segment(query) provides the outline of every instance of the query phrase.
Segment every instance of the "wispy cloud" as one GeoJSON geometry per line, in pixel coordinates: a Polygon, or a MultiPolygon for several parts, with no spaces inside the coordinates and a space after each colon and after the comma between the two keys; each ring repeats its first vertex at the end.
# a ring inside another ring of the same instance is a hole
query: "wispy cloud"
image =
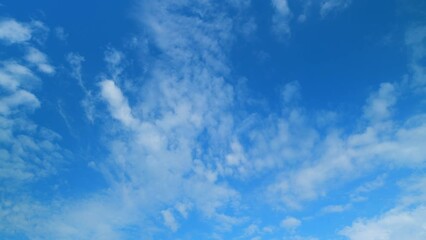
{"type": "Polygon", "coordinates": [[[398,202],[397,206],[382,214],[373,218],[367,219],[357,219],[352,225],[345,228],[340,231],[340,234],[352,240],[365,239],[399,239],[408,238],[417,240],[423,239],[426,235],[423,224],[423,220],[426,216],[426,209],[424,206],[425,196],[425,181],[424,177],[414,177],[404,182],[404,188],[403,193],[398,202]]]}
{"type": "Polygon", "coordinates": [[[53,74],[55,71],[54,67],[49,64],[48,61],[47,56],[39,50],[33,47],[29,47],[27,50],[28,52],[25,58],[28,62],[37,66],[38,70],[44,73],[49,74],[53,74]]]}
{"type": "MultiPolygon", "coordinates": [[[[336,130],[329,133],[319,145],[314,141],[311,149],[320,149],[321,155],[306,155],[307,159],[316,159],[297,170],[292,172],[287,172],[280,177],[275,184],[271,186],[270,191],[280,195],[286,204],[296,207],[300,204],[300,200],[315,199],[326,194],[328,187],[332,186],[331,182],[340,181],[348,181],[356,178],[361,175],[359,171],[367,171],[384,163],[389,167],[397,166],[402,167],[411,167],[422,163],[426,160],[422,157],[423,151],[420,146],[416,142],[426,137],[424,134],[424,122],[420,120],[419,125],[411,126],[404,124],[398,127],[385,119],[389,116],[387,108],[393,104],[395,96],[389,97],[383,97],[384,89],[392,89],[390,85],[385,84],[375,93],[369,99],[365,108],[365,113],[373,119],[372,125],[368,125],[360,133],[356,132],[346,137],[341,137],[336,130]],[[379,122],[375,121],[380,118],[379,122]]],[[[412,119],[407,119],[407,123],[412,121],[412,119]]],[[[305,140],[306,144],[310,142],[305,140]]]]}
{"type": "Polygon", "coordinates": [[[85,62],[85,58],[79,54],[71,52],[72,53],[67,54],[66,59],[70,66],[70,73],[72,77],[78,81],[78,84],[82,91],[83,91],[84,95],[83,99],[81,101],[81,105],[85,112],[86,118],[92,123],[94,123],[96,114],[95,105],[96,107],[96,99],[93,95],[91,90],[88,89],[83,79],[82,68],[83,70],[83,63],[85,62]]]}
{"type": "MultiPolygon", "coordinates": [[[[425,196],[425,181],[424,176],[415,176],[402,181],[401,187],[402,191],[396,204],[393,208],[384,213],[369,219],[359,219],[353,222],[352,225],[341,230],[340,234],[352,240],[365,239],[401,239],[405,238],[416,239],[422,239],[426,237],[426,232],[423,225],[423,220],[426,216],[426,209],[424,208],[425,196]]],[[[395,157],[391,156],[387,157],[399,161],[398,165],[405,164],[416,166],[424,166],[425,157],[421,157],[424,153],[417,141],[424,141],[425,137],[425,126],[426,122],[423,115],[418,115],[410,118],[406,123],[407,128],[401,128],[397,134],[398,144],[393,144],[395,157]]],[[[423,41],[426,36],[423,28],[416,28],[414,29],[409,29],[406,36],[406,45],[411,51],[411,58],[412,74],[410,77],[409,90],[416,92],[422,92],[424,87],[422,83],[422,73],[425,67],[418,64],[418,60],[426,55],[422,45],[418,41],[423,41]]],[[[380,181],[360,189],[361,191],[368,190],[375,187],[380,181]]]]}

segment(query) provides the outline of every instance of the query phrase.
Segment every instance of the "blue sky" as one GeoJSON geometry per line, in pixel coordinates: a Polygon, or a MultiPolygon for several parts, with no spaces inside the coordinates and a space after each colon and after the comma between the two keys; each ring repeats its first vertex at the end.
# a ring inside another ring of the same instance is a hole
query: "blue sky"
{"type": "Polygon", "coordinates": [[[323,239],[376,240],[426,239],[426,149],[426,5],[424,1],[310,0],[236,0],[220,1],[204,0],[48,1],[0,0],[0,239],[260,239],[307,240],[323,239]]]}

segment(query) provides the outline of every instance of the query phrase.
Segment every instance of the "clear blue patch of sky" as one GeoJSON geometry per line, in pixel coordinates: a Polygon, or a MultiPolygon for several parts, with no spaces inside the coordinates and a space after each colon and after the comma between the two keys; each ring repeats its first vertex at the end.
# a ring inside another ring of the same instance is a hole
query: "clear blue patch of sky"
{"type": "Polygon", "coordinates": [[[256,15],[259,26],[253,40],[242,41],[235,45],[232,56],[233,70],[243,76],[247,77],[250,88],[260,91],[266,96],[270,96],[272,100],[276,100],[281,86],[288,82],[297,81],[301,84],[303,103],[310,109],[316,109],[329,108],[343,110],[347,106],[351,112],[357,106],[363,103],[370,92],[378,87],[379,83],[399,81],[407,71],[406,61],[407,56],[402,45],[400,19],[396,12],[394,2],[390,0],[387,4],[377,1],[353,1],[351,6],[342,12],[334,13],[323,19],[312,13],[304,23],[298,23],[294,20],[290,22],[291,36],[279,40],[270,30],[272,9],[270,5],[254,1],[253,11],[256,15]]]}

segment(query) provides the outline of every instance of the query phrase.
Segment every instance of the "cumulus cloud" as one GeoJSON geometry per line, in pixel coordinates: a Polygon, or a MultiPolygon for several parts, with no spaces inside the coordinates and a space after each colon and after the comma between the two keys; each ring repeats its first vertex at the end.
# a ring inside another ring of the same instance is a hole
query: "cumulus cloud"
{"type": "Polygon", "coordinates": [[[162,212],[161,210],[162,217],[163,215],[164,224],[173,231],[177,231],[179,227],[179,226],[173,214],[170,210],[163,210],[162,212]]]}
{"type": "Polygon", "coordinates": [[[3,19],[1,20],[0,21],[0,39],[8,43],[19,43],[27,41],[31,39],[31,28],[26,24],[20,23],[13,19],[3,19]]]}
{"type": "Polygon", "coordinates": [[[290,28],[289,23],[292,16],[292,13],[289,7],[287,0],[272,0],[272,4],[274,8],[275,12],[272,18],[273,26],[273,31],[277,34],[283,36],[289,35],[290,33],[290,28]]]}
{"type": "Polygon", "coordinates": [[[287,0],[272,0],[272,3],[278,13],[284,16],[289,16],[291,13],[290,8],[289,8],[287,0]]]}
{"type": "Polygon", "coordinates": [[[292,217],[288,217],[284,219],[283,219],[281,223],[281,226],[286,229],[290,231],[292,231],[299,227],[301,225],[301,221],[299,219],[292,217]]]}
{"type": "Polygon", "coordinates": [[[342,10],[346,8],[351,4],[351,0],[325,0],[321,2],[320,10],[320,14],[323,18],[324,17],[330,14],[331,12],[336,11],[342,10]]]}

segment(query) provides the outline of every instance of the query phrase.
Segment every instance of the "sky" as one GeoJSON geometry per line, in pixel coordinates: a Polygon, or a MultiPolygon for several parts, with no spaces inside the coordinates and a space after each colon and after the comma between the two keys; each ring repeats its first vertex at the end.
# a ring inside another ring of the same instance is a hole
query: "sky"
{"type": "Polygon", "coordinates": [[[58,1],[0,0],[0,239],[134,239],[339,240],[426,240],[426,33],[426,2],[421,0],[226,0],[126,0],[58,1]]]}

